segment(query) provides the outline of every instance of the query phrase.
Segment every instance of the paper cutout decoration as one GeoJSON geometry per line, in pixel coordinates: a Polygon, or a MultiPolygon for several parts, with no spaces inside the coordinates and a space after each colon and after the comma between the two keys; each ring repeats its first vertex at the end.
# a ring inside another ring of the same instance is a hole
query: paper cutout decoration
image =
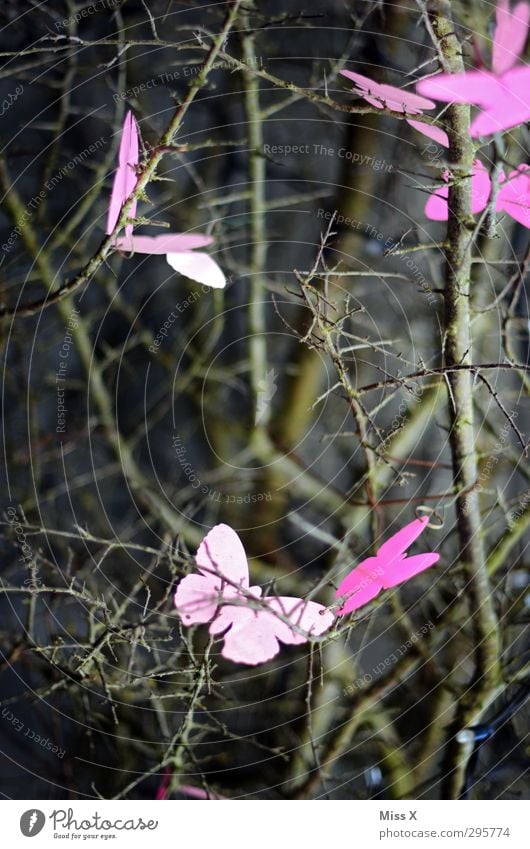
{"type": "Polygon", "coordinates": [[[425,529],[429,520],[426,515],[409,523],[380,546],[375,556],[365,559],[345,577],[339,586],[335,596],[342,603],[337,615],[345,615],[354,611],[370,602],[382,591],[396,586],[406,581],[430,567],[439,560],[439,554],[430,552],[409,557],[405,555],[407,549],[425,529]]]}
{"type": "MultiPolygon", "coordinates": [[[[208,254],[193,249],[213,243],[213,238],[200,234],[187,234],[165,233],[154,237],[133,235],[133,223],[125,225],[125,235],[116,238],[114,248],[130,253],[134,252],[142,254],[165,254],[168,264],[178,272],[195,281],[213,288],[223,288],[226,283],[226,278],[220,267],[208,254]]],[[[122,208],[136,186],[137,179],[136,170],[139,160],[139,138],[137,122],[133,114],[130,110],[125,117],[119,149],[118,166],[114,178],[108,212],[106,230],[107,234],[112,233],[118,221],[122,208]]],[[[129,217],[134,218],[136,214],[137,204],[135,200],[129,211],[129,217]]]]}
{"type": "Polygon", "coordinates": [[[420,114],[426,109],[431,109],[435,107],[434,102],[411,92],[390,85],[378,83],[365,76],[358,73],[342,69],[341,74],[355,83],[354,93],[359,95],[371,105],[381,109],[385,107],[394,111],[413,115],[420,114]]]}
{"type": "MultiPolygon", "coordinates": [[[[474,160],[471,174],[472,188],[472,214],[480,213],[486,208],[491,192],[491,182],[488,171],[480,160],[474,160]]],[[[434,190],[427,202],[424,210],[426,217],[432,220],[443,221],[448,219],[448,197],[449,191],[448,186],[442,186],[434,190]]],[[[440,128],[413,120],[407,122],[416,130],[444,147],[449,148],[448,134],[440,128]]],[[[450,179],[450,173],[446,169],[442,176],[446,183],[450,179]]]]}
{"type": "MultiPolygon", "coordinates": [[[[118,221],[123,206],[133,191],[137,182],[136,167],[139,162],[139,147],[138,130],[136,120],[132,112],[128,111],[124,121],[118,155],[118,167],[115,174],[112,189],[107,218],[106,234],[112,233],[118,221]]],[[[129,218],[135,218],[137,204],[135,200],[129,212],[129,218]]],[[[125,229],[126,236],[131,236],[134,225],[128,224],[125,229]]]]}
{"type": "Polygon", "coordinates": [[[280,644],[299,645],[307,642],[310,637],[324,634],[333,625],[334,615],[321,604],[295,597],[277,596],[261,599],[261,588],[249,586],[248,562],[242,543],[234,530],[223,523],[214,527],[201,542],[196,557],[198,571],[183,578],[177,588],[174,600],[177,612],[185,626],[210,622],[209,634],[225,637],[221,655],[237,663],[256,665],[272,659],[280,651],[280,644]]]}
{"type": "Polygon", "coordinates": [[[442,129],[434,125],[411,119],[407,119],[407,123],[415,129],[427,137],[433,140],[444,147],[449,148],[449,140],[446,132],[442,129]]]}
{"type": "MultiPolygon", "coordinates": [[[[475,160],[473,166],[471,174],[472,188],[472,206],[471,210],[473,214],[480,213],[486,208],[491,192],[491,181],[487,169],[480,160],[475,160]]],[[[425,214],[429,219],[441,221],[448,219],[448,204],[449,186],[441,186],[435,190],[427,202],[425,208],[425,214]]],[[[442,174],[444,181],[448,182],[450,175],[447,170],[442,174]]]]}
{"type": "MultiPolygon", "coordinates": [[[[499,177],[500,187],[496,197],[496,211],[503,211],[524,226],[530,229],[530,166],[523,164],[513,171],[506,177],[502,172],[499,177]]],[[[485,209],[490,198],[492,186],[488,171],[480,160],[474,160],[471,176],[472,184],[472,210],[473,214],[481,212],[485,209]]],[[[441,221],[448,219],[448,186],[442,186],[433,192],[426,204],[424,212],[429,219],[441,221]]],[[[408,123],[417,130],[445,147],[448,147],[447,134],[439,128],[430,126],[418,121],[409,120],[408,123]],[[425,132],[425,127],[429,127],[429,131],[425,132]]],[[[447,182],[449,178],[449,172],[445,171],[442,178],[447,182]]]]}
{"type": "Polygon", "coordinates": [[[116,247],[125,252],[133,252],[150,255],[165,254],[168,264],[177,271],[195,281],[214,288],[224,288],[226,281],[225,276],[218,264],[205,252],[193,250],[213,243],[213,238],[202,234],[186,234],[168,233],[167,235],[149,236],[138,236],[134,234],[116,239],[116,247]]]}

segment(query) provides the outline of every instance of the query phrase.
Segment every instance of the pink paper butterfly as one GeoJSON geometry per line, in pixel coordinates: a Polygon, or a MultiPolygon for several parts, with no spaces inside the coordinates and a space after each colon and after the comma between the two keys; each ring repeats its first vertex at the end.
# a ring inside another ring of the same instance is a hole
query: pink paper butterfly
{"type": "MultiPolygon", "coordinates": [[[[472,188],[472,214],[480,213],[486,208],[491,192],[491,183],[488,171],[480,160],[474,160],[471,174],[472,188]]],[[[426,217],[432,220],[443,221],[448,219],[448,197],[449,191],[448,186],[442,186],[433,192],[427,202],[424,210],[426,217]]],[[[424,135],[447,148],[449,144],[447,133],[440,128],[417,121],[408,120],[409,124],[424,135]]],[[[448,182],[450,175],[447,170],[442,174],[444,181],[448,182]]]]}
{"type": "MultiPolygon", "coordinates": [[[[505,212],[525,227],[530,228],[530,166],[524,164],[509,174],[507,179],[503,172],[498,179],[501,184],[496,199],[496,210],[505,212]]],[[[484,165],[478,160],[474,160],[471,178],[472,182],[472,213],[479,213],[485,209],[489,200],[491,192],[491,182],[489,174],[484,165]]],[[[444,186],[435,190],[427,202],[425,209],[425,214],[429,219],[441,221],[448,219],[448,187],[444,186]]],[[[448,141],[447,134],[439,128],[409,119],[408,123],[420,132],[443,146],[448,148],[448,141]]],[[[449,178],[449,172],[445,171],[442,178],[447,182],[449,178]]]]}
{"type": "Polygon", "coordinates": [[[435,103],[415,94],[390,85],[378,83],[363,75],[343,69],[340,73],[355,83],[354,93],[362,97],[371,105],[377,108],[387,108],[399,112],[410,114],[420,114],[426,109],[435,108],[435,103]]]}
{"type": "MultiPolygon", "coordinates": [[[[471,172],[472,190],[472,214],[481,213],[486,207],[491,193],[491,181],[488,171],[480,160],[474,160],[473,167],[471,172]]],[[[441,186],[435,190],[427,202],[424,210],[426,217],[432,220],[443,221],[448,220],[448,200],[449,190],[448,186],[441,186]]],[[[442,175],[445,182],[449,181],[450,173],[446,170],[442,175]]]]}
{"type": "MultiPolygon", "coordinates": [[[[139,162],[139,149],[138,130],[136,120],[132,112],[128,111],[124,121],[118,156],[118,166],[114,178],[107,219],[106,234],[112,233],[118,221],[122,207],[134,189],[137,181],[136,168],[139,162]]],[[[135,200],[129,212],[129,216],[133,219],[136,213],[137,204],[135,200]]],[[[131,236],[134,225],[128,224],[125,229],[126,236],[131,236]]]]}
{"type": "Polygon", "coordinates": [[[525,2],[519,2],[511,13],[508,0],[499,0],[496,15],[496,27],[492,55],[492,71],[478,70],[453,75],[443,73],[417,83],[417,92],[443,102],[468,103],[478,106],[482,110],[470,125],[472,137],[484,136],[512,128],[530,119],[530,67],[513,67],[522,53],[526,41],[530,15],[530,6],[525,2]]]}
{"type": "MultiPolygon", "coordinates": [[[[125,235],[117,238],[114,245],[119,250],[151,255],[156,254],[165,254],[168,264],[177,271],[195,281],[214,288],[224,288],[226,281],[223,272],[214,260],[204,252],[193,252],[194,248],[206,246],[214,241],[211,237],[198,234],[165,234],[153,237],[133,235],[133,223],[125,226],[125,235]]],[[[107,220],[106,234],[112,233],[119,218],[121,210],[136,185],[136,167],[139,161],[139,145],[138,126],[133,114],[130,110],[125,117],[119,151],[119,163],[114,178],[107,220]]],[[[135,217],[137,205],[135,200],[129,212],[131,219],[135,217]]]]}
{"type": "Polygon", "coordinates": [[[410,557],[406,557],[406,550],[423,531],[429,522],[428,516],[424,516],[411,522],[387,540],[378,550],[376,556],[365,559],[341,582],[334,597],[340,599],[341,606],[336,615],[345,615],[356,610],[371,601],[383,590],[392,588],[404,582],[428,568],[438,561],[439,555],[431,552],[410,557]]]}
{"type": "Polygon", "coordinates": [[[196,554],[196,561],[199,573],[186,576],[178,585],[174,600],[178,615],[186,626],[210,622],[209,632],[213,635],[224,635],[222,656],[238,663],[257,665],[273,658],[280,651],[280,642],[291,645],[303,644],[312,636],[321,635],[330,628],[334,620],[333,613],[320,604],[294,597],[269,597],[261,600],[261,587],[249,587],[249,573],[246,555],[240,539],[233,529],[223,523],[214,527],[203,540],[196,554]]]}
{"type": "Polygon", "coordinates": [[[169,233],[163,235],[153,236],[138,236],[134,234],[118,237],[115,244],[117,248],[123,251],[150,255],[165,254],[168,264],[177,271],[193,280],[213,288],[224,288],[226,281],[225,275],[217,264],[207,253],[193,250],[213,243],[213,238],[202,234],[189,234],[169,233]]]}

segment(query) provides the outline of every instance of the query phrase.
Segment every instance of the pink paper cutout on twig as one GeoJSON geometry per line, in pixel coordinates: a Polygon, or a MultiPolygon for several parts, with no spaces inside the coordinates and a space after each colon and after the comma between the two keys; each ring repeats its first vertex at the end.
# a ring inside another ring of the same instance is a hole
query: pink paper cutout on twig
{"type": "MultiPolygon", "coordinates": [[[[112,233],[118,220],[123,206],[136,186],[137,179],[136,170],[139,160],[139,147],[138,130],[136,120],[132,112],[128,111],[124,121],[118,155],[118,167],[115,173],[107,217],[106,234],[112,233]]],[[[134,219],[138,202],[134,201],[129,212],[129,217],[134,219]]],[[[131,236],[134,225],[128,224],[125,229],[126,236],[131,236]]]]}
{"type": "Polygon", "coordinates": [[[371,105],[377,108],[387,108],[395,111],[413,115],[420,114],[426,109],[431,109],[435,107],[434,102],[416,94],[391,85],[378,83],[365,76],[358,73],[342,69],[340,73],[355,83],[354,93],[359,95],[371,105]]]}
{"type": "Polygon", "coordinates": [[[249,575],[247,559],[241,541],[233,529],[223,523],[210,530],[199,547],[196,557],[198,572],[186,576],[178,585],[174,601],[178,614],[185,625],[199,624],[210,622],[209,634],[225,636],[221,655],[235,662],[256,665],[271,659],[279,653],[281,643],[292,645],[304,644],[312,636],[319,636],[330,628],[334,620],[333,613],[320,604],[295,597],[274,596],[261,599],[261,588],[249,586],[249,575]]]}
{"type": "Polygon", "coordinates": [[[345,577],[339,586],[335,595],[342,603],[337,615],[345,615],[354,611],[370,602],[383,590],[392,588],[408,580],[431,566],[438,561],[439,555],[433,552],[407,557],[406,550],[425,529],[429,518],[425,516],[414,520],[388,539],[378,550],[376,556],[365,559],[345,577]]]}
{"type": "MultiPolygon", "coordinates": [[[[224,288],[227,279],[218,264],[206,253],[193,250],[212,243],[212,238],[202,234],[186,234],[166,233],[152,237],[133,235],[133,223],[125,225],[125,234],[115,239],[114,248],[130,253],[134,252],[148,255],[165,254],[168,263],[173,269],[195,281],[213,288],[224,288]]],[[[106,233],[112,233],[117,223],[124,204],[130,196],[136,185],[137,179],[136,170],[139,160],[139,138],[137,122],[133,114],[130,110],[125,117],[119,149],[118,166],[114,178],[108,212],[106,233]]],[[[134,201],[129,212],[129,217],[134,219],[138,203],[134,201]]]]}

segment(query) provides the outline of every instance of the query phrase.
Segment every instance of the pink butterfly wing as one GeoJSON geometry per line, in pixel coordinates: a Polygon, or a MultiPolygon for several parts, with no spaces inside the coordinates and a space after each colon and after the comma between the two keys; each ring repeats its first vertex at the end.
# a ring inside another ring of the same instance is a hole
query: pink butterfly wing
{"type": "Polygon", "coordinates": [[[197,248],[205,247],[213,243],[213,237],[204,234],[190,233],[170,233],[166,234],[161,234],[155,237],[156,243],[156,253],[160,254],[164,254],[172,252],[179,252],[190,251],[197,248]]]}
{"type": "Polygon", "coordinates": [[[449,148],[449,143],[447,133],[442,129],[433,125],[411,119],[407,119],[407,123],[422,134],[427,137],[433,140],[444,147],[449,148]]]}
{"type": "Polygon", "coordinates": [[[382,587],[386,589],[393,587],[412,577],[427,568],[439,559],[439,555],[435,553],[428,553],[410,557],[403,556],[412,543],[418,538],[425,529],[429,520],[428,516],[422,516],[408,524],[394,535],[379,548],[377,555],[377,559],[381,564],[384,573],[381,579],[382,587]]]}
{"type": "Polygon", "coordinates": [[[206,253],[196,251],[194,252],[185,252],[179,253],[169,252],[166,256],[168,264],[175,270],[187,277],[195,281],[213,288],[224,288],[226,281],[225,276],[218,264],[206,253]]]}
{"type": "Polygon", "coordinates": [[[356,90],[355,93],[360,94],[367,103],[375,108],[384,109],[385,105],[382,99],[376,99],[376,97],[370,94],[366,93],[362,93],[356,90]]]}
{"type": "Polygon", "coordinates": [[[388,589],[396,586],[406,581],[430,567],[439,560],[439,554],[435,553],[427,553],[399,559],[385,570],[385,574],[382,579],[383,589],[388,589]]]}
{"type": "Polygon", "coordinates": [[[370,557],[363,561],[346,576],[339,586],[334,597],[343,601],[341,608],[337,611],[337,615],[342,616],[354,611],[372,601],[381,591],[383,587],[382,582],[383,571],[377,557],[370,557]]]}
{"type": "Polygon", "coordinates": [[[390,85],[378,83],[363,75],[346,70],[339,72],[356,84],[356,92],[372,105],[381,108],[385,106],[395,111],[400,111],[412,114],[420,113],[425,109],[434,108],[435,104],[431,101],[412,93],[390,85]]]}
{"type": "Polygon", "coordinates": [[[213,242],[213,238],[202,234],[187,234],[170,233],[156,236],[127,235],[116,240],[116,247],[121,250],[128,252],[134,252],[142,254],[163,255],[172,252],[185,252],[190,251],[196,248],[205,247],[213,242]]]}
{"type": "Polygon", "coordinates": [[[372,93],[378,96],[378,91],[380,87],[380,84],[361,74],[347,70],[341,70],[340,74],[344,76],[353,82],[359,90],[359,93],[363,95],[368,93],[372,93]]]}
{"type": "MultiPolygon", "coordinates": [[[[318,603],[294,597],[280,597],[266,598],[267,605],[274,611],[287,618],[299,629],[310,635],[320,635],[329,629],[333,623],[334,619],[333,613],[322,605],[318,603]]],[[[285,622],[273,615],[275,636],[282,642],[286,644],[302,644],[308,640],[305,636],[292,628],[285,622]]]]}
{"type": "Polygon", "coordinates": [[[202,624],[211,621],[217,612],[222,594],[223,584],[221,576],[191,574],[181,579],[174,596],[174,604],[181,621],[186,625],[202,624]]]}
{"type": "Polygon", "coordinates": [[[124,236],[118,236],[115,242],[115,248],[128,253],[151,254],[159,253],[156,249],[157,246],[156,237],[146,236],[139,236],[126,232],[124,236]]]}
{"type": "MultiPolygon", "coordinates": [[[[429,198],[425,206],[424,213],[429,220],[440,221],[446,221],[448,218],[448,196],[449,190],[448,186],[441,186],[434,191],[429,198]]],[[[448,172],[446,171],[443,176],[447,179],[448,172]]]]}
{"type": "Polygon", "coordinates": [[[473,121],[471,125],[471,133],[473,137],[484,136],[510,129],[530,119],[530,67],[517,67],[504,74],[497,83],[496,94],[492,101],[473,121]]]}
{"type": "Polygon", "coordinates": [[[411,92],[392,86],[385,84],[380,84],[379,89],[380,97],[387,106],[395,111],[403,112],[409,114],[420,114],[426,109],[430,109],[434,108],[436,104],[432,101],[411,92]]]}
{"type": "Polygon", "coordinates": [[[511,12],[509,0],[499,0],[496,12],[496,25],[492,53],[492,68],[495,73],[500,75],[512,68],[522,53],[526,42],[530,17],[530,8],[526,2],[519,2],[511,12]]]}
{"type": "Polygon", "coordinates": [[[356,87],[353,92],[364,98],[370,105],[380,109],[384,108],[380,94],[380,85],[369,78],[357,73],[344,70],[340,73],[355,83],[356,87]]]}
{"type": "Polygon", "coordinates": [[[530,118],[530,67],[518,67],[508,71],[499,77],[487,71],[472,71],[456,75],[440,74],[418,83],[417,90],[434,98],[445,102],[468,103],[481,107],[483,111],[471,123],[471,133],[472,137],[485,136],[514,127],[530,118]]]}
{"type": "MultiPolygon", "coordinates": [[[[473,164],[472,178],[472,213],[475,214],[483,211],[487,205],[491,192],[491,181],[488,171],[480,160],[475,160],[473,164]]],[[[435,191],[428,200],[424,210],[427,218],[440,221],[448,219],[448,186],[443,186],[435,190],[435,191]]],[[[449,179],[447,170],[443,175],[444,180],[449,179]]]]}
{"type": "Polygon", "coordinates": [[[280,646],[274,632],[274,624],[272,615],[243,606],[224,605],[210,626],[209,631],[211,635],[218,635],[224,633],[224,644],[221,652],[222,656],[237,663],[243,663],[249,665],[257,665],[271,659],[279,652],[280,646]]]}
{"type": "Polygon", "coordinates": [[[526,165],[522,165],[517,170],[512,172],[500,188],[497,198],[497,210],[505,212],[516,221],[526,227],[530,229],[530,166],[526,165]]]}
{"type": "Polygon", "coordinates": [[[196,563],[200,574],[190,574],[180,581],[174,597],[175,606],[180,617],[186,625],[205,623],[210,621],[215,615],[222,599],[237,597],[239,588],[248,588],[249,578],[247,558],[242,543],[234,530],[225,524],[219,524],[213,528],[202,541],[196,554],[196,563]],[[223,578],[228,579],[228,584],[223,578]]]}
{"type": "Polygon", "coordinates": [[[421,81],[416,86],[417,91],[426,96],[444,102],[469,103],[485,107],[494,104],[502,95],[502,87],[497,77],[490,72],[477,70],[459,74],[448,74],[442,73],[421,81]]]}
{"type": "MultiPolygon", "coordinates": [[[[119,150],[118,165],[114,178],[108,212],[107,220],[106,233],[111,234],[119,218],[122,207],[134,189],[137,181],[135,167],[139,161],[139,145],[137,124],[134,116],[130,110],[126,116],[123,127],[119,150]]],[[[129,217],[134,218],[136,211],[137,205],[135,201],[129,212],[129,217]]],[[[125,231],[126,235],[132,235],[133,224],[126,226],[125,231]]]]}
{"type": "Polygon", "coordinates": [[[223,605],[218,615],[210,625],[209,632],[213,635],[224,634],[224,644],[221,652],[222,656],[235,662],[250,665],[256,665],[272,659],[280,651],[280,642],[293,645],[305,643],[309,637],[299,633],[277,616],[275,612],[287,617],[299,628],[303,630],[309,635],[320,635],[330,628],[334,620],[334,615],[320,604],[291,597],[274,597],[264,601],[273,613],[263,609],[255,610],[245,606],[223,605]]]}
{"type": "Polygon", "coordinates": [[[472,213],[475,214],[482,212],[486,207],[490,197],[491,191],[491,180],[487,169],[480,160],[474,160],[472,176],[472,213]]]}
{"type": "Polygon", "coordinates": [[[249,582],[249,572],[246,554],[240,539],[236,532],[229,526],[225,524],[220,524],[213,527],[200,544],[196,556],[197,567],[202,574],[208,576],[213,574],[224,576],[234,585],[248,588],[249,582]]]}
{"type": "Polygon", "coordinates": [[[429,520],[428,516],[422,516],[409,523],[393,535],[384,543],[380,547],[377,552],[377,560],[384,560],[390,562],[402,555],[421,534],[425,529],[429,520]]]}

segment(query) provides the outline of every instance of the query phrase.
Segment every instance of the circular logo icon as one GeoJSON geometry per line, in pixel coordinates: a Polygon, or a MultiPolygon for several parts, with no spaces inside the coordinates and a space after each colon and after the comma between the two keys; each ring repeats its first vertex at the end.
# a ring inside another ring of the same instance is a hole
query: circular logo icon
{"type": "Polygon", "coordinates": [[[37,809],[30,809],[23,813],[20,819],[20,829],[23,835],[27,837],[33,837],[40,833],[45,824],[46,818],[44,813],[37,809]]]}

